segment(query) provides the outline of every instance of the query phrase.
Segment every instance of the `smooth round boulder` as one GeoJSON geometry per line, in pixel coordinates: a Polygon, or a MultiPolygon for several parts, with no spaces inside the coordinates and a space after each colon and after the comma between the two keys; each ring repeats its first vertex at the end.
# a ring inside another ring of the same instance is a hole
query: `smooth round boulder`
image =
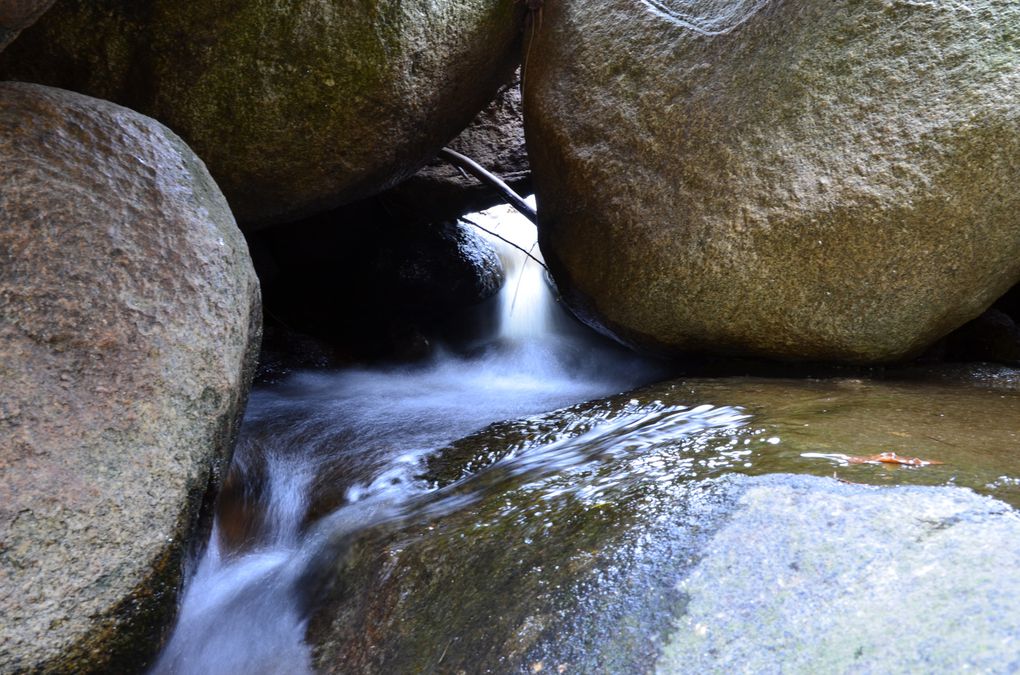
{"type": "Polygon", "coordinates": [[[372,3],[313,0],[244,3],[114,0],[68,0],[57,5],[0,58],[0,77],[44,83],[115,101],[158,119],[183,137],[206,163],[228,199],[237,219],[247,226],[291,220],[376,193],[413,174],[476,115],[511,76],[517,60],[522,7],[513,0],[387,0],[372,3]]]}
{"type": "Polygon", "coordinates": [[[259,289],[244,240],[223,197],[199,159],[171,131],[155,121],[111,103],[39,85],[0,82],[0,474],[0,672],[139,672],[152,655],[174,615],[188,541],[207,517],[211,498],[227,465],[249,384],[261,323],[259,289]]]}
{"type": "Polygon", "coordinates": [[[584,321],[628,344],[666,352],[700,351],[795,360],[886,362],[907,358],[980,313],[1020,277],[1020,4],[1006,0],[955,2],[768,0],[563,0],[546,4],[528,47],[524,74],[525,128],[541,216],[541,248],[568,303],[584,321]]]}
{"type": "Polygon", "coordinates": [[[16,38],[20,31],[33,23],[52,5],[54,0],[0,0],[0,52],[16,38]]]}

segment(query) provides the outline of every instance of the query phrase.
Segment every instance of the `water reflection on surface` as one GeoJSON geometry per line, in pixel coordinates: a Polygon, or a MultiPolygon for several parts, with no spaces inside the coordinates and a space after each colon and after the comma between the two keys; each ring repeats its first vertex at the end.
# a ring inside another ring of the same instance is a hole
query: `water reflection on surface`
{"type": "MultiPolygon", "coordinates": [[[[468,522],[476,545],[483,547],[484,531],[515,534],[507,546],[528,546],[542,540],[551,565],[558,563],[544,534],[589,526],[594,514],[603,513],[611,533],[630,532],[599,557],[609,559],[637,546],[647,551],[670,546],[652,533],[676,528],[676,506],[697,496],[692,486],[733,474],[808,473],[866,485],[952,485],[970,488],[1020,505],[1020,473],[1018,466],[1020,393],[1014,390],[940,383],[732,378],[679,380],[544,413],[564,397],[596,396],[619,381],[567,369],[553,377],[545,360],[545,376],[500,374],[498,389],[477,390],[486,369],[502,367],[495,352],[489,361],[443,361],[432,367],[397,371],[298,375],[277,388],[256,393],[245,429],[242,471],[249,471],[246,489],[223,501],[213,544],[188,589],[181,625],[164,657],[180,672],[199,653],[203,666],[244,667],[252,663],[247,641],[274,625],[266,654],[287,654],[287,673],[309,662],[302,640],[314,595],[357,534],[372,528],[408,532],[404,537],[427,546],[439,523],[462,530],[468,522]],[[847,463],[845,457],[882,453],[937,460],[942,464],[920,467],[847,463]],[[472,434],[486,417],[493,424],[472,434]],[[230,525],[230,513],[245,526],[230,525]]],[[[686,542],[693,534],[683,528],[665,536],[686,542]]],[[[617,577],[599,566],[607,584],[617,577]]]]}

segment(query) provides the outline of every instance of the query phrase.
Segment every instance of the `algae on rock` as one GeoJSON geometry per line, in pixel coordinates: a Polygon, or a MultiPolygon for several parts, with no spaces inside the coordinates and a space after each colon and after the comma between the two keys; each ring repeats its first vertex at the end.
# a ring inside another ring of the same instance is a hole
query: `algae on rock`
{"type": "Polygon", "coordinates": [[[435,671],[566,672],[675,672],[688,662],[727,671],[745,658],[782,650],[808,671],[857,653],[873,670],[951,668],[1016,658],[1005,638],[1020,628],[1020,575],[999,579],[996,572],[1016,567],[1019,497],[1016,414],[1020,400],[1015,370],[944,371],[905,374],[897,381],[731,378],[679,380],[529,418],[495,424],[438,452],[423,477],[438,489],[424,497],[429,507],[362,535],[327,571],[327,587],[308,627],[316,665],[321,672],[435,671]],[[839,456],[874,453],[882,449],[943,459],[946,464],[918,470],[847,464],[839,456]],[[894,649],[899,601],[917,609],[910,648],[894,649]],[[943,624],[960,631],[943,645],[926,651],[922,645],[941,640],[943,624]],[[970,621],[990,596],[1001,592],[981,621],[970,621]],[[757,624],[742,632],[738,617],[757,624]],[[887,596],[871,592],[877,583],[887,596]]]}
{"type": "Polygon", "coordinates": [[[278,222],[364,197],[411,175],[472,120],[511,75],[517,59],[521,10],[513,0],[388,0],[368,3],[327,0],[263,0],[241,3],[115,0],[68,0],[59,4],[0,57],[0,77],[41,82],[112,100],[159,119],[183,137],[206,162],[242,225],[278,222]]]}

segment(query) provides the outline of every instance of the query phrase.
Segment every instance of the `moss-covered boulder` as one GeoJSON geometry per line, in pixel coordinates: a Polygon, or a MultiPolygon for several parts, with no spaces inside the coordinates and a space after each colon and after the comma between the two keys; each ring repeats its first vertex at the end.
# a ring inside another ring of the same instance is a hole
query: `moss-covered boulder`
{"type": "Polygon", "coordinates": [[[381,2],[259,0],[255,2],[179,2],[175,0],[68,0],[59,4],[3,54],[0,64],[2,77],[44,83],[112,100],[160,120],[183,137],[206,162],[240,222],[253,224],[284,220],[366,196],[411,175],[472,120],[511,74],[516,58],[522,8],[512,0],[385,0],[381,2]]]}
{"type": "Polygon", "coordinates": [[[54,0],[3,0],[0,4],[0,52],[18,35],[20,31],[34,23],[52,4],[54,0]]]}
{"type": "MultiPolygon", "coordinates": [[[[305,589],[320,603],[310,622],[308,636],[319,672],[687,672],[686,662],[725,672],[783,654],[801,670],[948,671],[1014,661],[1010,638],[1020,627],[1020,546],[1018,459],[1020,382],[1015,371],[1000,369],[931,373],[890,383],[850,378],[822,380],[717,379],[683,380],[488,428],[438,453],[424,476],[436,489],[399,508],[376,507],[388,524],[347,542],[344,556],[327,571],[328,593],[305,589]],[[921,467],[853,461],[882,452],[944,462],[921,467]]],[[[351,523],[341,510],[335,523],[351,523]]]]}
{"type": "Polygon", "coordinates": [[[257,349],[260,320],[258,285],[244,240],[223,197],[202,164],[178,137],[155,121],[109,102],[37,85],[1,83],[0,92],[0,500],[0,672],[140,672],[173,619],[187,546],[229,460],[257,349]]]}
{"type": "Polygon", "coordinates": [[[667,351],[697,350],[788,359],[888,362],[907,357],[979,314],[1020,277],[1020,5],[1009,0],[913,2],[870,0],[735,2],[652,0],[561,0],[547,3],[525,53],[525,126],[542,220],[540,242],[564,296],[582,319],[630,344],[667,351]]]}

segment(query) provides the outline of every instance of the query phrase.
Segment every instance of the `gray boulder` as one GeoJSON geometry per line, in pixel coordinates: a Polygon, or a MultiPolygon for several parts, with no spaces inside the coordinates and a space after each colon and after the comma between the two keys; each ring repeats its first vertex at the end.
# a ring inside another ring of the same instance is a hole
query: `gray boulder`
{"type": "Polygon", "coordinates": [[[187,545],[229,461],[234,436],[247,393],[261,326],[259,290],[246,246],[223,197],[202,164],[178,137],[155,121],[111,103],[38,85],[0,83],[0,415],[0,616],[0,672],[131,672],[143,668],[174,616],[187,545]]]}
{"type": "Polygon", "coordinates": [[[1016,29],[1020,22],[1020,4],[1006,0],[957,2],[849,1],[732,2],[655,0],[564,0],[547,4],[525,53],[525,126],[542,220],[541,245],[565,298],[583,320],[629,344],[665,351],[697,350],[788,359],[885,362],[907,358],[980,313],[1020,278],[1020,79],[1016,29]]]}
{"type": "Polygon", "coordinates": [[[83,0],[59,3],[0,58],[0,77],[52,84],[114,101],[160,120],[181,135],[205,161],[241,223],[255,225],[289,220],[376,193],[411,175],[472,120],[511,75],[516,64],[522,8],[512,0],[385,0],[381,2],[281,2],[242,3],[115,0],[83,0]]]}
{"type": "Polygon", "coordinates": [[[656,672],[963,672],[1013,672],[1020,668],[1020,656],[1012,645],[1020,628],[1020,576],[1019,515],[1006,504],[955,488],[865,488],[814,478],[776,475],[749,481],[729,521],[709,542],[698,565],[678,585],[686,605],[668,635],[656,672]]]}

